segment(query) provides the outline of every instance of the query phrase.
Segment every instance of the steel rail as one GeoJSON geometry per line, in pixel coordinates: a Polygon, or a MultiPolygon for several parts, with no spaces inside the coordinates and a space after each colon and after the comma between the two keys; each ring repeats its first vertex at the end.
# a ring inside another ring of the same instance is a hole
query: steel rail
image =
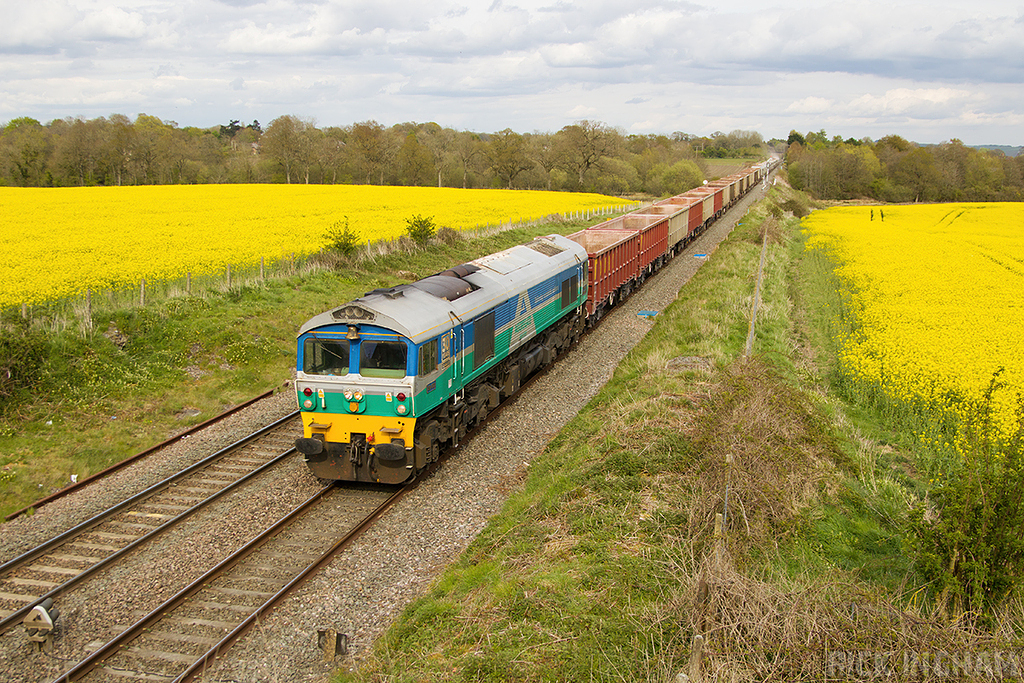
{"type": "MultiPolygon", "coordinates": [[[[117,513],[145,500],[168,487],[177,481],[192,474],[241,446],[278,427],[295,417],[296,411],[172,476],[123,501],[94,517],[34,548],[0,566],[0,576],[8,574],[45,555],[102,523],[117,513]]],[[[18,623],[36,606],[46,599],[58,595],[107,566],[161,533],[165,532],[197,511],[267,470],[295,452],[292,447],[204,500],[133,541],[123,548],[101,560],[52,590],[0,620],[0,635],[18,623]]]]}
{"type": "MultiPolygon", "coordinates": [[[[336,485],[332,483],[326,486],[183,589],[138,621],[55,679],[53,683],[68,683],[79,680],[186,601],[209,583],[258,549],[281,530],[319,504],[336,485]]],[[[175,680],[185,680],[184,675],[193,676],[252,626],[258,618],[278,604],[284,597],[325,564],[341,549],[350,543],[413,487],[406,486],[395,492],[337,542],[323,555],[297,574],[281,589],[205,654],[199,656],[194,664],[175,680]]]]}
{"type": "Polygon", "coordinates": [[[313,562],[298,574],[218,643],[205,653],[181,675],[175,679],[175,683],[184,683],[192,680],[201,673],[205,672],[207,666],[224,651],[228,649],[254,626],[260,618],[271,611],[310,577],[326,565],[341,551],[352,543],[390,508],[416,487],[416,482],[404,486],[393,494],[337,542],[317,560],[313,562]]]}
{"type": "Polygon", "coordinates": [[[79,481],[71,484],[21,509],[7,515],[5,519],[9,521],[33,509],[38,509],[46,504],[80,489],[90,483],[124,467],[150,454],[197,432],[248,407],[253,404],[272,395],[275,391],[271,390],[246,401],[203,422],[193,426],[166,440],[141,452],[129,457],[79,481]]]}

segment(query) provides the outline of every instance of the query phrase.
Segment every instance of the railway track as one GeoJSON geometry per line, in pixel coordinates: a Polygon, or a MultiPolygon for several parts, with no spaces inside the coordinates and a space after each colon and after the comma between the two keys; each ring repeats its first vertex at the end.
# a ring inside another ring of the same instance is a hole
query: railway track
{"type": "Polygon", "coordinates": [[[149,614],[141,615],[134,624],[55,679],[54,683],[77,681],[187,681],[202,673],[206,666],[307,577],[329,561],[406,492],[409,488],[359,486],[344,488],[328,485],[149,614]]]}
{"type": "MultiPolygon", "coordinates": [[[[44,656],[50,673],[30,680],[74,681],[79,680],[189,680],[254,624],[257,620],[362,532],[407,489],[367,485],[341,488],[327,485],[262,531],[252,526],[256,537],[226,545],[227,549],[171,588],[173,595],[158,606],[151,599],[145,609],[108,614],[103,627],[73,633],[79,645],[69,650],[62,644],[69,634],[58,620],[56,656],[44,656]],[[214,562],[218,564],[197,578],[197,574],[214,562]]],[[[301,472],[313,483],[293,446],[301,432],[299,414],[294,412],[0,566],[0,635],[19,625],[38,604],[50,611],[53,598],[59,604],[88,604],[89,596],[109,589],[111,578],[143,563],[155,566],[174,561],[174,549],[191,527],[181,523],[191,518],[216,525],[224,509],[214,504],[232,492],[261,499],[275,498],[282,475],[301,472]]],[[[274,519],[288,508],[278,503],[274,519]]],[[[17,648],[23,634],[7,642],[17,648]]]]}
{"type": "MultiPolygon", "coordinates": [[[[392,486],[366,491],[325,488],[150,613],[134,613],[135,624],[116,627],[118,634],[108,640],[94,639],[87,649],[94,651],[60,675],[55,681],[92,680],[188,680],[225,649],[300,581],[330,559],[397,499],[392,486]],[[339,540],[338,529],[352,529],[339,540]]],[[[302,433],[297,411],[227,447],[0,566],[0,635],[21,624],[32,609],[73,589],[87,589],[90,577],[101,575],[198,512],[286,460],[302,458],[294,449],[294,439],[302,433]]],[[[492,412],[491,419],[514,401],[514,397],[492,412]]],[[[526,387],[545,373],[541,372],[523,383],[526,387]]]]}
{"type": "Polygon", "coordinates": [[[0,635],[19,623],[32,609],[47,599],[56,597],[115,563],[121,558],[168,531],[217,500],[286,460],[299,458],[293,447],[294,438],[302,432],[298,413],[292,413],[168,478],[0,566],[0,635]]]}
{"type": "Polygon", "coordinates": [[[30,510],[36,510],[47,504],[85,487],[91,483],[142,459],[151,454],[171,444],[175,443],[233,415],[254,404],[273,395],[274,391],[268,391],[233,407],[201,423],[194,425],[170,438],[143,451],[116,463],[105,469],[95,474],[77,481],[43,498],[36,501],[30,505],[7,515],[5,519],[9,521],[24,514],[30,510]]]}

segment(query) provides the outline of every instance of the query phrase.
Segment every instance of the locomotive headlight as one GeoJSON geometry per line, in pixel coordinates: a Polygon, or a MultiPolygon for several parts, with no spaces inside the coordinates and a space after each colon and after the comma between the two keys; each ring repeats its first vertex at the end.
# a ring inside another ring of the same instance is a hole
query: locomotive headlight
{"type": "Polygon", "coordinates": [[[352,401],[354,396],[354,394],[352,390],[347,388],[344,392],[344,397],[345,395],[346,400],[352,401]]]}
{"type": "Polygon", "coordinates": [[[398,414],[402,415],[406,414],[407,410],[407,409],[406,405],[402,404],[401,404],[397,406],[396,411],[398,414]]]}
{"type": "Polygon", "coordinates": [[[363,399],[363,392],[357,389],[354,393],[354,400],[357,401],[362,401],[363,399]]]}
{"type": "Polygon", "coordinates": [[[313,408],[313,404],[314,405],[312,400],[307,398],[303,402],[303,407],[308,410],[313,408]]]}

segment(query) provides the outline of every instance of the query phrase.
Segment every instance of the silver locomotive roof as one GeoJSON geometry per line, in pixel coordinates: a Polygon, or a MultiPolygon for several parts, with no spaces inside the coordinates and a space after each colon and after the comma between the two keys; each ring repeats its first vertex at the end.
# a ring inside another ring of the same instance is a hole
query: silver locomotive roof
{"type": "Polygon", "coordinates": [[[412,283],[374,291],[341,306],[313,317],[300,328],[299,336],[320,327],[370,324],[394,331],[418,344],[472,319],[517,294],[546,280],[554,274],[587,260],[586,250],[578,244],[560,235],[550,235],[473,261],[412,283]]]}

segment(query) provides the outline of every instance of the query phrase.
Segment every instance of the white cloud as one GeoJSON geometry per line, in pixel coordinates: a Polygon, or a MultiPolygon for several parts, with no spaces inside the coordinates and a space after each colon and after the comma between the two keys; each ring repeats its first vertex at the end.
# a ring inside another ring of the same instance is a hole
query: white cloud
{"type": "Polygon", "coordinates": [[[579,119],[594,116],[600,113],[600,110],[595,107],[582,105],[578,105],[567,111],[567,113],[571,119],[579,119]]]}
{"type": "Polygon", "coordinates": [[[119,7],[109,6],[101,9],[97,12],[88,12],[82,19],[77,28],[83,40],[106,40],[110,39],[121,40],[139,39],[145,37],[149,32],[149,28],[143,16],[136,12],[127,12],[119,7]]]}
{"type": "Polygon", "coordinates": [[[886,92],[880,96],[865,94],[852,100],[849,104],[850,115],[870,118],[875,117],[896,115],[924,119],[943,118],[953,115],[957,115],[974,102],[981,99],[968,90],[948,88],[913,89],[907,88],[897,88],[886,92]]]}
{"type": "Polygon", "coordinates": [[[787,106],[785,111],[806,114],[816,114],[829,111],[833,105],[832,100],[814,96],[808,96],[787,106]]]}
{"type": "Polygon", "coordinates": [[[772,6],[749,0],[699,5],[668,0],[506,0],[488,5],[451,0],[426,3],[403,0],[120,0],[45,0],[17,5],[7,0],[0,30],[0,116],[49,118],[145,112],[188,125],[210,125],[235,118],[269,120],[283,114],[314,116],[326,126],[374,118],[383,121],[425,120],[483,130],[555,130],[577,118],[592,118],[636,132],[708,132],[765,126],[764,136],[828,127],[849,136],[869,135],[899,119],[907,137],[943,135],[968,139],[967,129],[990,140],[1021,135],[1011,127],[1024,110],[1024,11],[993,0],[902,5],[877,1],[823,4],[791,0],[772,6]]]}

